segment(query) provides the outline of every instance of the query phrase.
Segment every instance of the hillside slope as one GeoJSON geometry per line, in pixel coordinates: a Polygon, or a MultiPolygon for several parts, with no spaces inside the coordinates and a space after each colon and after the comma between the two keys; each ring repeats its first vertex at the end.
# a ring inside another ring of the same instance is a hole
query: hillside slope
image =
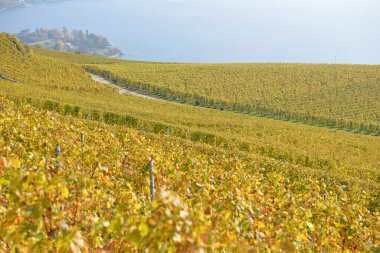
{"type": "MultiPolygon", "coordinates": [[[[29,78],[16,85],[10,82],[0,80],[0,93],[14,100],[23,100],[38,107],[84,118],[98,120],[113,124],[124,125],[149,132],[167,134],[168,128],[171,135],[185,139],[211,144],[233,151],[241,151],[265,156],[311,168],[322,174],[326,174],[350,181],[359,181],[366,185],[377,185],[380,181],[380,143],[377,137],[357,135],[328,129],[275,120],[236,114],[228,112],[166,102],[148,100],[127,95],[120,95],[110,88],[91,81],[89,75],[83,72],[80,66],[57,59],[50,61],[48,57],[43,57],[36,54],[27,57],[24,64],[30,68],[19,68],[21,60],[14,56],[18,53],[0,49],[1,58],[8,59],[5,64],[1,64],[0,69],[15,69],[15,73],[20,72],[19,76],[13,76],[10,70],[7,74],[22,81],[22,75],[29,78]],[[30,78],[39,73],[43,76],[38,80],[42,85],[30,78]],[[47,73],[55,80],[47,83],[43,77],[47,73]],[[69,82],[61,80],[60,76],[66,76],[67,80],[76,80],[69,82]],[[62,89],[61,85],[69,85],[70,89],[62,89]],[[70,71],[55,66],[66,66],[70,71]],[[37,61],[34,65],[27,61],[37,61]],[[85,87],[80,90],[76,87],[85,87]],[[52,85],[54,82],[60,85],[52,85]]],[[[92,60],[90,56],[75,55],[76,59],[81,61],[92,60]]],[[[72,54],[59,54],[63,57],[71,57],[72,54]]],[[[10,41],[4,41],[0,45],[8,45],[10,41]]]]}
{"type": "Polygon", "coordinates": [[[118,81],[122,85],[164,97],[193,104],[238,111],[248,113],[272,116],[283,119],[319,124],[378,134],[380,133],[380,75],[380,66],[348,65],[282,64],[182,64],[126,62],[102,65],[91,65],[86,68],[90,71],[118,81]]]}
{"type": "Polygon", "coordinates": [[[87,91],[107,93],[107,92],[111,93],[114,89],[97,83],[92,81],[87,73],[73,64],[49,58],[35,54],[31,48],[20,43],[16,37],[6,34],[0,34],[0,44],[1,54],[0,74],[1,74],[16,80],[23,84],[30,84],[34,87],[40,87],[44,89],[53,89],[69,91],[79,91],[83,92],[87,91]]]}
{"type": "MultiPolygon", "coordinates": [[[[379,137],[361,135],[287,122],[244,115],[117,94],[115,90],[104,85],[93,82],[81,66],[62,60],[39,55],[7,35],[0,35],[0,72],[19,81],[19,84],[0,79],[0,251],[29,252],[119,252],[132,251],[177,252],[320,251],[375,251],[379,250],[380,204],[380,146],[379,137]],[[150,202],[148,163],[151,157],[154,161],[156,199],[150,202]],[[58,144],[62,152],[57,154],[55,150],[58,144]],[[171,136],[166,136],[169,127],[171,136]]],[[[85,61],[80,55],[76,60],[85,61]]]]}
{"type": "Polygon", "coordinates": [[[56,250],[60,252],[145,250],[154,251],[186,252],[219,251],[243,251],[264,249],[294,251],[310,250],[315,251],[370,251],[378,248],[379,208],[376,204],[378,200],[369,189],[361,189],[357,185],[327,177],[318,177],[305,168],[265,158],[225,152],[207,145],[198,145],[170,137],[147,135],[125,128],[117,128],[34,109],[24,105],[16,105],[6,100],[0,99],[3,106],[1,114],[0,157],[0,249],[36,252],[56,250]],[[149,199],[149,177],[147,165],[150,157],[155,160],[156,201],[151,203],[149,199]],[[57,143],[63,152],[57,158],[54,150],[57,143]],[[86,138],[81,143],[81,134],[86,138]]]}

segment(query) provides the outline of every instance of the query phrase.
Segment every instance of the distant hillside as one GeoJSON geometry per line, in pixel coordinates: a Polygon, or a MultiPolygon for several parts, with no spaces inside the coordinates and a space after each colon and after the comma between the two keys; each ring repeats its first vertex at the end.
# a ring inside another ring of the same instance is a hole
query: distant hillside
{"type": "Polygon", "coordinates": [[[63,1],[61,0],[0,0],[0,12],[5,10],[7,9],[23,7],[27,7],[36,4],[45,3],[63,1]]]}
{"type": "Polygon", "coordinates": [[[56,29],[49,29],[37,28],[34,32],[27,29],[23,30],[17,35],[18,39],[33,46],[40,47],[53,50],[86,54],[97,56],[102,56],[116,58],[122,57],[123,53],[120,49],[112,46],[106,37],[85,31],[75,29],[70,32],[65,26],[62,30],[56,29]]]}

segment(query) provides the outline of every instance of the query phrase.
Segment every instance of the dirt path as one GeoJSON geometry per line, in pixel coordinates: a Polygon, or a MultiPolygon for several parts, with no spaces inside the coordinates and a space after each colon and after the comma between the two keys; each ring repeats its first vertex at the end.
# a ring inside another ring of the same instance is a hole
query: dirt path
{"type": "Polygon", "coordinates": [[[18,81],[5,76],[1,74],[0,75],[0,79],[2,79],[15,83],[20,83],[18,81]]]}
{"type": "Polygon", "coordinates": [[[161,99],[160,99],[142,94],[136,92],[131,90],[125,89],[127,88],[122,88],[118,86],[99,76],[94,74],[90,74],[92,79],[93,80],[104,84],[109,85],[118,89],[119,94],[128,94],[144,98],[155,100],[163,100],[161,99]]]}

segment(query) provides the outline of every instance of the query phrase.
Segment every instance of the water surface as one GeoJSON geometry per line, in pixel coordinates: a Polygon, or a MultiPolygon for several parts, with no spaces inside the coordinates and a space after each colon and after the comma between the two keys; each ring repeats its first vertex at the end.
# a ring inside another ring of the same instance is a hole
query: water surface
{"type": "Polygon", "coordinates": [[[49,28],[60,28],[64,26],[85,30],[106,36],[113,45],[121,48],[129,59],[157,61],[192,62],[283,62],[380,64],[380,14],[380,1],[376,0],[134,0],[76,0],[7,11],[0,14],[0,31],[15,33],[26,28],[34,29],[38,27],[49,28]]]}

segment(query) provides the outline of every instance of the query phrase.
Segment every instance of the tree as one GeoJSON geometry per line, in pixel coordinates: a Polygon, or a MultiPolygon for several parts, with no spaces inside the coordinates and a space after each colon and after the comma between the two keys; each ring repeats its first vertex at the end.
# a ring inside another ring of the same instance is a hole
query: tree
{"type": "Polygon", "coordinates": [[[84,41],[85,39],[86,41],[86,37],[84,32],[80,30],[78,32],[78,40],[84,41]]]}
{"type": "Polygon", "coordinates": [[[62,29],[63,37],[65,43],[69,41],[70,41],[71,38],[70,37],[69,31],[67,27],[64,26],[62,29]]]}
{"type": "Polygon", "coordinates": [[[48,30],[48,38],[51,39],[57,40],[62,38],[62,32],[60,30],[56,29],[50,29],[52,30],[48,30]]]}
{"type": "Polygon", "coordinates": [[[62,39],[59,39],[55,45],[54,49],[59,51],[63,51],[65,47],[64,43],[62,39]]]}

